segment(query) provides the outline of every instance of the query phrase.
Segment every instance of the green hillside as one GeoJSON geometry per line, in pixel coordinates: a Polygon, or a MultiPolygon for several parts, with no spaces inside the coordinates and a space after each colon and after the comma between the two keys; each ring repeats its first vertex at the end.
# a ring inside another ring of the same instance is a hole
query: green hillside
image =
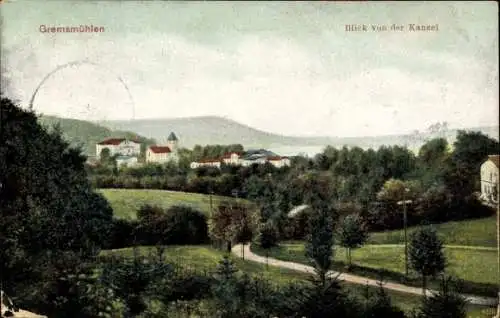
{"type": "Polygon", "coordinates": [[[95,144],[103,140],[112,137],[121,138],[128,138],[137,137],[142,142],[146,144],[154,144],[156,140],[146,138],[135,133],[127,131],[113,130],[88,121],[56,117],[52,116],[39,116],[39,123],[48,127],[52,127],[56,124],[59,124],[64,138],[74,146],[81,146],[85,154],[89,156],[95,156],[95,144]]]}
{"type": "MultiPolygon", "coordinates": [[[[209,215],[211,210],[210,205],[210,196],[202,194],[170,191],[163,190],[141,189],[98,189],[109,202],[114,212],[116,218],[135,219],[137,210],[144,204],[157,205],[166,208],[176,205],[186,205],[199,210],[209,215]]],[[[216,208],[223,199],[232,201],[235,200],[251,205],[251,203],[243,199],[238,199],[225,197],[214,195],[212,198],[212,208],[216,208]]]]}

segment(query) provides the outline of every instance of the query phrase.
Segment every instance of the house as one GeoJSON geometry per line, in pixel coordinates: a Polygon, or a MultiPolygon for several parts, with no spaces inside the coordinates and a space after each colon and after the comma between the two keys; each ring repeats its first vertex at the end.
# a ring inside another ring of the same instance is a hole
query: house
{"type": "Polygon", "coordinates": [[[254,164],[264,164],[268,162],[277,168],[280,168],[286,166],[290,166],[290,159],[287,157],[282,157],[264,150],[260,150],[258,151],[250,151],[245,154],[238,152],[234,152],[228,153],[218,159],[206,159],[191,163],[190,166],[193,170],[194,169],[204,166],[216,167],[220,168],[221,164],[240,166],[248,167],[254,164]]]}
{"type": "Polygon", "coordinates": [[[202,160],[194,162],[191,162],[190,167],[192,169],[196,169],[202,167],[213,167],[220,168],[221,166],[221,160],[219,159],[204,159],[202,160]]]}
{"type": "Polygon", "coordinates": [[[146,162],[151,163],[165,163],[173,160],[173,157],[171,149],[167,146],[160,146],[155,145],[148,147],[148,148],[146,152],[146,162]]]}
{"type": "Polygon", "coordinates": [[[481,181],[481,200],[487,204],[498,204],[498,197],[499,169],[500,155],[490,155],[486,161],[482,164],[480,169],[481,181]]]}
{"type": "Polygon", "coordinates": [[[153,163],[160,163],[173,162],[177,163],[179,159],[178,152],[178,144],[179,140],[173,131],[171,132],[167,139],[167,144],[162,146],[160,145],[154,145],[149,147],[146,151],[146,162],[153,163]]]}
{"type": "Polygon", "coordinates": [[[116,159],[116,163],[118,167],[126,166],[128,167],[132,167],[138,165],[138,159],[137,157],[129,156],[117,156],[116,159]]]}
{"type": "Polygon", "coordinates": [[[109,149],[110,156],[118,155],[131,156],[140,156],[140,151],[141,143],[136,140],[131,140],[123,138],[110,138],[96,144],[96,154],[100,159],[101,154],[104,149],[109,149]]]}
{"type": "Polygon", "coordinates": [[[290,159],[287,157],[274,156],[272,157],[267,157],[267,161],[277,168],[281,168],[286,166],[290,166],[290,159]]]}
{"type": "Polygon", "coordinates": [[[226,154],[222,157],[222,161],[224,164],[231,165],[241,165],[241,159],[242,153],[240,152],[232,152],[226,154]]]}

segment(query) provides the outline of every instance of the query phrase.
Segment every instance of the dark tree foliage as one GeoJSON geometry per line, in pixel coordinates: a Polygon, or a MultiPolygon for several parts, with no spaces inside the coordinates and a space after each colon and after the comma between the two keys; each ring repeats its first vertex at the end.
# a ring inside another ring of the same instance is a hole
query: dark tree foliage
{"type": "Polygon", "coordinates": [[[361,316],[368,318],[377,318],[381,317],[388,318],[405,318],[405,313],[400,309],[392,304],[391,299],[381,284],[374,295],[369,294],[365,295],[364,306],[364,311],[361,316]]]}
{"type": "Polygon", "coordinates": [[[212,216],[210,224],[210,235],[212,239],[217,240],[226,244],[229,253],[231,245],[236,242],[246,243],[253,235],[258,223],[258,216],[256,212],[252,210],[245,204],[240,202],[222,201],[212,216]]]}
{"type": "Polygon", "coordinates": [[[103,266],[101,277],[103,284],[107,287],[112,289],[118,298],[123,300],[127,307],[127,317],[134,317],[146,310],[147,306],[146,301],[146,297],[152,285],[158,281],[172,275],[173,269],[172,265],[165,263],[162,259],[140,256],[136,250],[134,250],[134,257],[130,259],[112,256],[103,266]]]}
{"type": "Polygon", "coordinates": [[[12,281],[21,286],[32,265],[27,264],[40,255],[50,251],[75,251],[80,257],[87,258],[96,254],[109,237],[111,228],[112,210],[107,202],[101,194],[94,192],[87,178],[85,166],[86,157],[82,155],[80,149],[70,147],[68,143],[62,139],[60,129],[55,127],[49,131],[38,124],[37,118],[33,113],[21,109],[8,99],[2,97],[1,102],[0,167],[1,198],[0,207],[0,270],[5,288],[8,292],[13,286],[12,281]]]}
{"type": "Polygon", "coordinates": [[[339,227],[337,234],[339,242],[339,245],[346,248],[347,252],[346,254],[347,258],[348,267],[350,267],[352,263],[351,258],[351,250],[357,248],[361,247],[366,241],[368,237],[368,234],[361,220],[358,215],[352,214],[346,216],[342,221],[339,227]]]}
{"type": "Polygon", "coordinates": [[[203,213],[188,206],[173,206],[165,210],[160,207],[154,206],[143,206],[138,212],[139,221],[133,232],[133,235],[137,242],[143,245],[155,245],[159,244],[170,245],[191,245],[208,243],[208,229],[207,218],[203,213]]]}
{"type": "Polygon", "coordinates": [[[256,238],[256,242],[258,246],[265,250],[266,258],[266,267],[268,267],[267,259],[268,259],[270,249],[278,245],[279,237],[278,231],[276,227],[272,221],[269,221],[265,223],[261,223],[258,230],[258,234],[256,238]]]}
{"type": "Polygon", "coordinates": [[[354,299],[347,296],[347,294],[342,291],[339,281],[334,278],[327,278],[324,280],[320,276],[313,278],[311,287],[305,289],[299,300],[298,313],[297,317],[320,318],[325,317],[343,317],[348,318],[361,317],[359,305],[354,299]]]}
{"type": "Polygon", "coordinates": [[[334,241],[334,237],[333,233],[337,216],[337,212],[334,208],[335,205],[328,192],[329,188],[328,180],[323,179],[312,176],[307,182],[308,193],[306,195],[307,201],[311,207],[311,212],[309,220],[309,228],[310,232],[306,239],[306,255],[312,262],[318,274],[323,282],[325,282],[327,273],[332,264],[332,256],[334,241]]]}
{"type": "Polygon", "coordinates": [[[443,249],[443,243],[438,237],[436,231],[430,227],[425,227],[419,229],[411,234],[408,249],[409,261],[411,268],[421,275],[422,279],[422,286],[425,293],[426,288],[427,278],[430,276],[435,276],[444,271],[446,264],[446,260],[443,249]]]}
{"type": "Polygon", "coordinates": [[[437,293],[429,297],[422,298],[422,303],[418,311],[417,318],[463,318],[467,317],[467,301],[457,292],[454,280],[450,277],[443,277],[440,283],[440,287],[437,293]]]}

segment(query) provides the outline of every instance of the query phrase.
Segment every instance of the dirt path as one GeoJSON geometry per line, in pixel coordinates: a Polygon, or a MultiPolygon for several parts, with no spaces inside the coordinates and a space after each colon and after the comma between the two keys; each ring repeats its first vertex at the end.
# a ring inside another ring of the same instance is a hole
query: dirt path
{"type": "MultiPolygon", "coordinates": [[[[350,274],[331,271],[329,275],[338,275],[339,279],[350,283],[374,286],[379,286],[378,281],[373,279],[367,278],[360,276],[350,274]]],[[[313,267],[302,264],[280,260],[272,258],[268,258],[269,265],[298,271],[308,273],[314,273],[313,267]]],[[[386,282],[382,286],[389,290],[422,296],[423,292],[422,288],[408,286],[396,283],[386,282]]],[[[496,306],[498,302],[497,298],[492,298],[463,294],[469,303],[477,305],[496,306]]],[[[266,258],[258,255],[251,252],[249,245],[244,245],[244,252],[245,260],[253,261],[259,263],[266,263],[266,258]]],[[[233,254],[241,258],[241,244],[233,246],[232,250],[233,254]]],[[[434,293],[436,292],[432,290],[427,290],[427,295],[434,293]]]]}

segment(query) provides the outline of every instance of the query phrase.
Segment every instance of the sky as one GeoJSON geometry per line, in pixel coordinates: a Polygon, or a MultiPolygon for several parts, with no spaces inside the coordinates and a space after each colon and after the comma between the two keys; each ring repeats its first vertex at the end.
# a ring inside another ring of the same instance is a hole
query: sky
{"type": "Polygon", "coordinates": [[[2,74],[9,82],[9,94],[26,107],[40,84],[32,106],[37,112],[81,119],[96,120],[187,117],[208,115],[225,117],[260,130],[286,135],[355,137],[406,133],[416,130],[425,131],[432,123],[446,121],[451,128],[459,128],[498,125],[498,8],[495,2],[382,2],[378,3],[288,2],[224,2],[44,1],[4,0],[0,7],[2,19],[2,74]],[[90,24],[104,29],[103,33],[56,33],[40,32],[46,27],[70,27],[90,24]],[[410,24],[438,25],[438,31],[410,31],[410,24]],[[367,31],[346,31],[346,24],[367,25],[367,31]],[[387,31],[372,31],[372,25],[388,26],[387,31]],[[404,30],[391,30],[391,24],[402,25],[404,30]]]}

